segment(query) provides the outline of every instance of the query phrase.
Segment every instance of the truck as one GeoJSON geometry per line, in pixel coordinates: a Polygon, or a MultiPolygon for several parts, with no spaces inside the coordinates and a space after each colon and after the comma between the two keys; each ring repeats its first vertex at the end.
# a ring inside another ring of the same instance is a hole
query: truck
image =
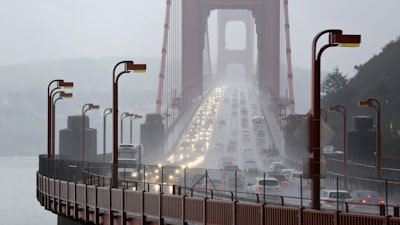
{"type": "Polygon", "coordinates": [[[125,183],[131,181],[139,181],[140,177],[140,173],[139,173],[142,166],[141,163],[141,153],[143,146],[139,144],[139,145],[130,144],[130,143],[128,144],[119,144],[118,151],[118,174],[119,180],[122,180],[124,184],[125,183]]]}

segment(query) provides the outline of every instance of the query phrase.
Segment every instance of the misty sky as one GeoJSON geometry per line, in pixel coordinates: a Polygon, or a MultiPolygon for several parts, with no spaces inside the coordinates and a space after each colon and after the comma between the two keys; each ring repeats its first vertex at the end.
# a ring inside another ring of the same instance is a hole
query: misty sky
{"type": "MultiPolygon", "coordinates": [[[[26,0],[0,0],[0,65],[8,65],[31,61],[66,58],[87,57],[127,56],[134,57],[160,57],[165,13],[165,0],[71,0],[65,1],[43,0],[30,1],[26,0]]],[[[289,17],[291,29],[292,62],[294,66],[305,68],[311,68],[311,43],[314,36],[321,30],[332,28],[342,29],[346,33],[362,34],[362,46],[355,49],[332,48],[324,54],[322,61],[322,70],[331,71],[336,64],[345,74],[353,75],[353,66],[364,63],[374,55],[380,53],[382,48],[390,41],[396,39],[400,34],[400,20],[398,14],[400,7],[400,0],[361,1],[337,0],[294,0],[289,2],[289,17]]]]}

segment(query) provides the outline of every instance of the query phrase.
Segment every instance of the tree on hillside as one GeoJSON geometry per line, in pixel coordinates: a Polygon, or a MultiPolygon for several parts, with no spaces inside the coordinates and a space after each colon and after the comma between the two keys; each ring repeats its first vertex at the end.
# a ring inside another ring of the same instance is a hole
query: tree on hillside
{"type": "Polygon", "coordinates": [[[343,75],[342,76],[342,72],[340,72],[338,67],[335,67],[332,72],[328,73],[326,77],[323,80],[321,84],[321,91],[322,96],[324,96],[337,93],[347,85],[348,81],[347,76],[343,75]]]}

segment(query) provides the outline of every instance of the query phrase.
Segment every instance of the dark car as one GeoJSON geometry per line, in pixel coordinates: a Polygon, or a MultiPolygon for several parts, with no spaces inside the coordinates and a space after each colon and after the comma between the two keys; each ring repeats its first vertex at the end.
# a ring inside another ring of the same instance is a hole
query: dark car
{"type": "Polygon", "coordinates": [[[225,187],[231,187],[229,188],[235,187],[236,184],[238,188],[243,188],[245,183],[245,177],[239,172],[241,171],[236,171],[236,174],[235,171],[227,171],[225,175],[224,176],[224,181],[225,187]]]}
{"type": "Polygon", "coordinates": [[[366,190],[356,190],[351,192],[351,195],[353,199],[354,205],[354,206],[358,212],[373,213],[378,214],[379,212],[379,205],[384,205],[385,201],[379,195],[376,191],[366,190]]]}

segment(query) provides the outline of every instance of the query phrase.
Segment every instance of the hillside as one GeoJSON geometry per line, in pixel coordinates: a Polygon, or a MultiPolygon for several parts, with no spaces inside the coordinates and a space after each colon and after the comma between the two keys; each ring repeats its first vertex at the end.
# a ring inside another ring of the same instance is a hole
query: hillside
{"type": "MultiPolygon", "coordinates": [[[[400,99],[398,96],[400,85],[400,39],[392,41],[386,45],[378,55],[374,55],[369,61],[362,65],[358,65],[358,72],[355,77],[350,80],[345,88],[338,93],[326,96],[322,102],[322,107],[326,109],[330,106],[339,104],[345,106],[347,113],[347,126],[348,130],[354,129],[353,117],[362,115],[371,116],[376,124],[376,110],[371,107],[358,107],[359,100],[365,100],[371,98],[378,100],[380,105],[382,140],[382,150],[383,156],[391,157],[400,155],[400,140],[397,132],[400,126],[400,99]]],[[[338,113],[329,113],[328,118],[329,124],[338,134],[342,133],[342,116],[338,113]]],[[[335,146],[342,146],[342,142],[341,135],[337,135],[332,142],[335,146]]]]}

